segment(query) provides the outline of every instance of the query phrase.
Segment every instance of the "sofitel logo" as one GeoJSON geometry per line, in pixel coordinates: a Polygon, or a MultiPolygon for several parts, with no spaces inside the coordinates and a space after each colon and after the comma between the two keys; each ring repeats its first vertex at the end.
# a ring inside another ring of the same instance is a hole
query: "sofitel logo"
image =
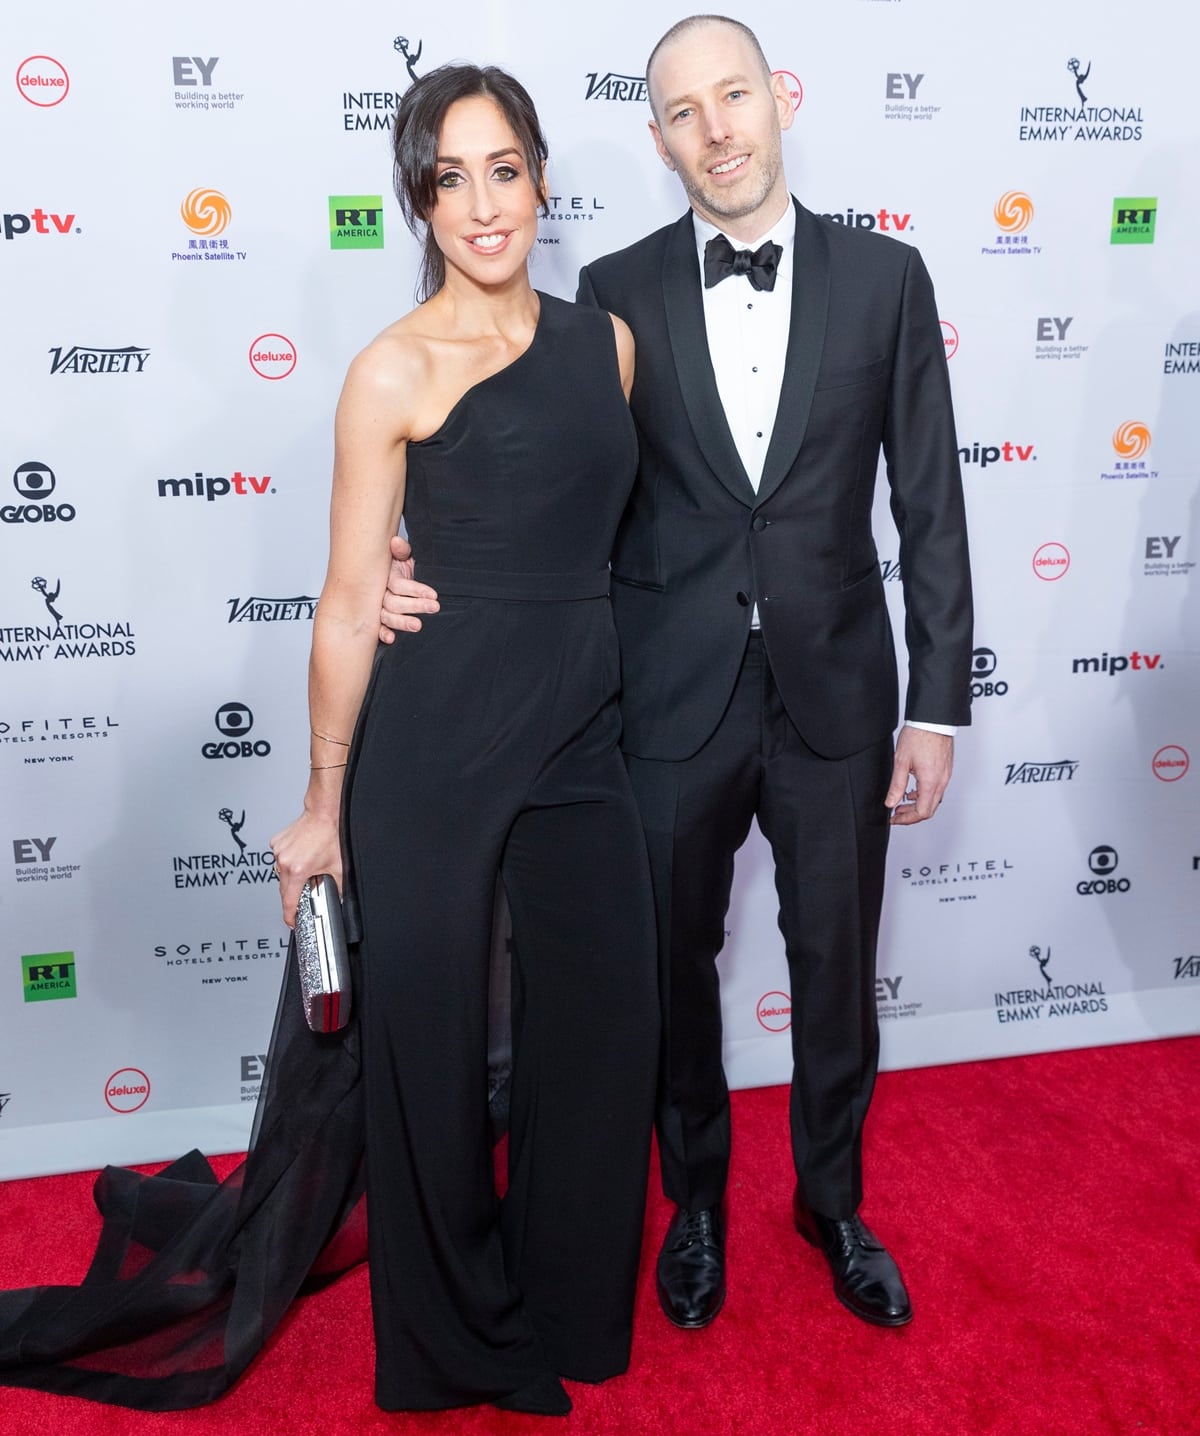
{"type": "Polygon", "coordinates": [[[645,76],[625,75],[608,71],[601,76],[599,72],[589,72],[586,77],[588,84],[584,100],[600,100],[641,103],[648,103],[648,88],[645,76]]]}
{"type": "Polygon", "coordinates": [[[59,345],[46,351],[52,355],[50,370],[51,374],[67,373],[84,374],[134,373],[141,374],[150,353],[148,348],[136,346],[126,346],[122,348],[103,348],[73,345],[68,350],[59,345]]]}

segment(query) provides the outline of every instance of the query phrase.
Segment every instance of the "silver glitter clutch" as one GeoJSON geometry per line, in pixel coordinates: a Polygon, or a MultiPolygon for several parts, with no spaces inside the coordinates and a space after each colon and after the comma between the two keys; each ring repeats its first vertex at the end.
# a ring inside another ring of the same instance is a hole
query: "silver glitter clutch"
{"type": "Polygon", "coordinates": [[[316,1032],[332,1032],[344,1027],[349,1018],[351,1001],[351,976],[340,901],[336,884],[329,874],[309,878],[301,890],[295,922],[295,933],[298,970],[305,1014],[309,1028],[316,1032]]]}

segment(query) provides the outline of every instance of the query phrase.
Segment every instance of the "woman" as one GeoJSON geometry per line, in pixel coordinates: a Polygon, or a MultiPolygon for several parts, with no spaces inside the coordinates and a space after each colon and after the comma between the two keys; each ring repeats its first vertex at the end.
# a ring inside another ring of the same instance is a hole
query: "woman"
{"type": "MultiPolygon", "coordinates": [[[[502,70],[450,65],[419,79],[403,97],[395,133],[396,186],[407,220],[424,231],[423,304],[384,331],[352,363],[337,410],[329,569],[317,613],[310,666],[311,772],[302,815],[273,839],[286,922],[293,922],[300,885],[315,872],[342,874],[342,841],[349,841],[362,930],[354,1018],[345,1033],[317,1039],[301,1029],[293,973],[279,1012],[258,1130],[244,1171],[179,1219],[160,1215],[166,1183],[105,1175],[114,1189],[90,1291],[15,1293],[0,1299],[0,1380],[162,1408],[212,1398],[242,1370],[308,1271],[341,1267],[351,1257],[357,1147],[365,1140],[377,1402],[385,1409],[432,1409],[480,1402],[553,1415],[571,1409],[559,1376],[596,1382],[626,1369],[642,1221],[657,1040],[653,921],[643,839],[617,746],[617,652],[607,599],[607,554],[633,478],[636,442],[626,402],[632,379],[633,341],[621,321],[534,292],[526,272],[544,192],[545,143],[527,92],[502,70]],[[497,880],[506,888],[515,936],[512,1081],[507,1193],[496,1198],[487,1102],[486,1019],[491,917],[497,880]],[[441,594],[440,610],[405,645],[376,649],[378,607],[401,514],[441,594]],[[112,1250],[160,1253],[132,1283],[112,1250]],[[177,1322],[184,1302],[188,1328],[165,1347],[151,1324],[177,1322]]],[[[180,1187],[196,1174],[182,1167],[167,1174],[180,1187]]]]}

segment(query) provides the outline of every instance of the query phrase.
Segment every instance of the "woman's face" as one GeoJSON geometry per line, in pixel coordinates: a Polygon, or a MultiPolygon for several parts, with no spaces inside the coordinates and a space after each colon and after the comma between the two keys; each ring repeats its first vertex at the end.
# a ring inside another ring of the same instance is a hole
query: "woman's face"
{"type": "Polygon", "coordinates": [[[535,179],[510,125],[494,101],[478,95],[455,102],[447,111],[439,138],[436,177],[436,202],[429,223],[447,264],[481,285],[503,284],[523,268],[536,237],[538,213],[535,179]]]}

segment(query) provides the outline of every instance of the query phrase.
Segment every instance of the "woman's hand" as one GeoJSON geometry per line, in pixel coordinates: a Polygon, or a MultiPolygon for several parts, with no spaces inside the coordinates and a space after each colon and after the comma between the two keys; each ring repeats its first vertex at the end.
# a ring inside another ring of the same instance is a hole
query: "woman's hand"
{"type": "Polygon", "coordinates": [[[294,927],[299,896],[304,883],[311,877],[328,872],[334,879],[340,894],[342,887],[342,862],[338,822],[333,818],[307,811],[271,839],[270,846],[275,856],[275,869],[279,879],[284,922],[289,927],[294,927]]]}

